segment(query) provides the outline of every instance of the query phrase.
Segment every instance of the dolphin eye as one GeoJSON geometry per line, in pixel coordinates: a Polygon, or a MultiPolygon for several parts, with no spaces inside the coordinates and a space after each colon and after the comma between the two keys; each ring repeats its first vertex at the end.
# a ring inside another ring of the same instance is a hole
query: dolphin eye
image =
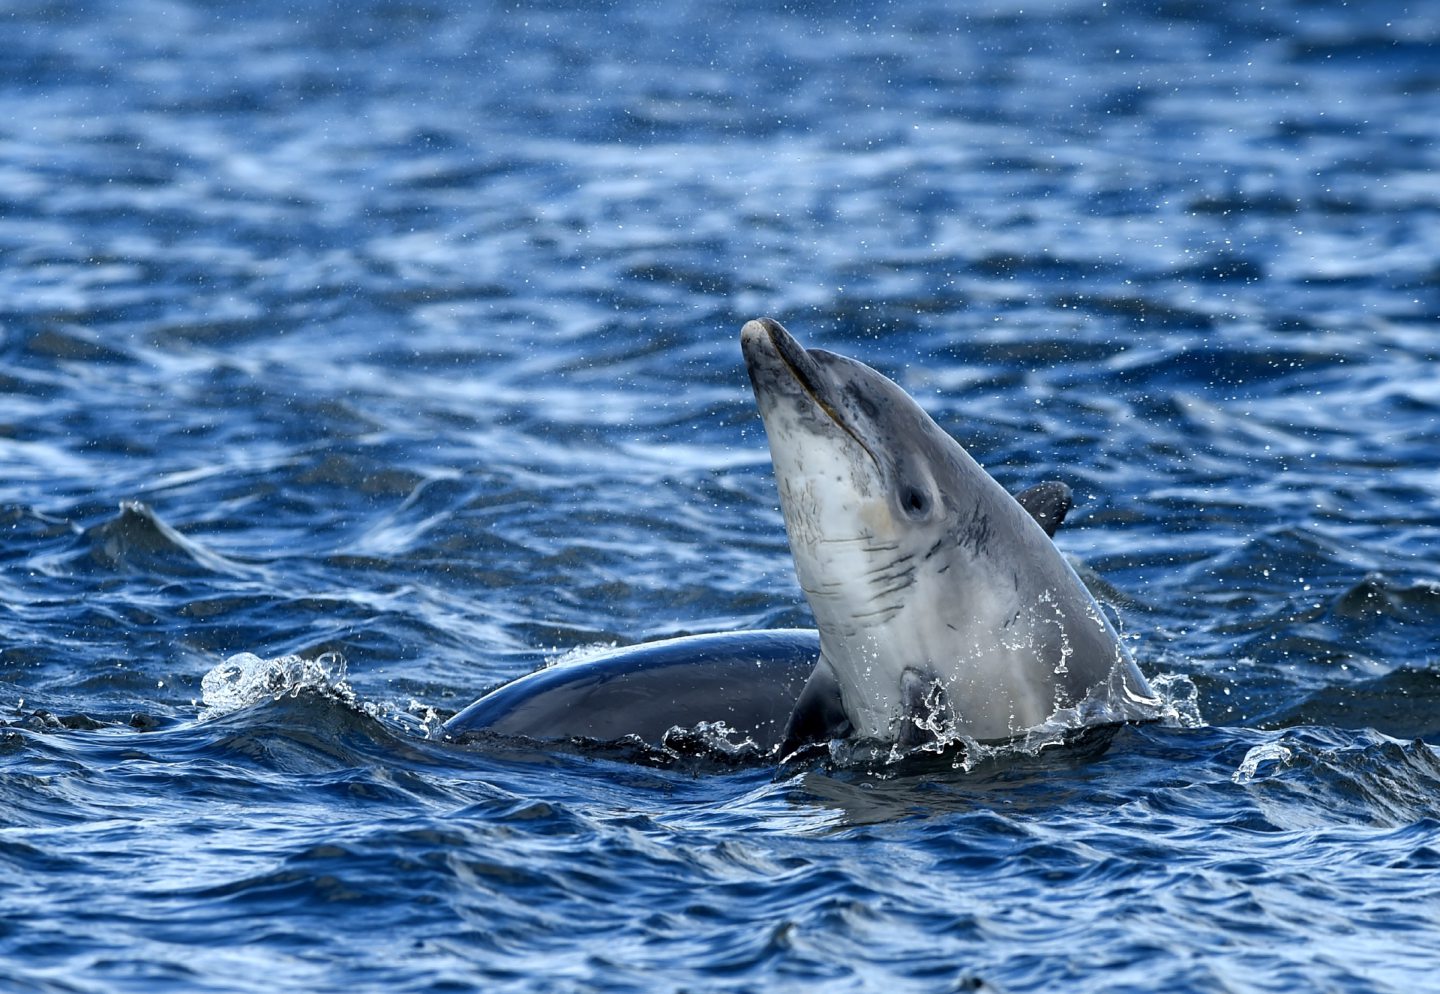
{"type": "Polygon", "coordinates": [[[924,491],[916,487],[912,486],[906,488],[901,495],[901,505],[910,515],[919,516],[926,514],[930,507],[930,498],[924,491]]]}

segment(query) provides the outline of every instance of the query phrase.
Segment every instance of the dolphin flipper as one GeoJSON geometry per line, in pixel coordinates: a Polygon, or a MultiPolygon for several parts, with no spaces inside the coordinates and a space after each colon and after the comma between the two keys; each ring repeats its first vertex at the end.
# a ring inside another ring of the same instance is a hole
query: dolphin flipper
{"type": "Polygon", "coordinates": [[[897,747],[907,751],[935,741],[937,737],[937,718],[943,717],[947,705],[945,691],[933,673],[909,668],[903,672],[901,681],[902,719],[896,737],[897,747]]]}
{"type": "Polygon", "coordinates": [[[1072,489],[1063,482],[1050,480],[1040,483],[1015,495],[1016,500],[1038,523],[1052,539],[1074,504],[1072,489]]]}
{"type": "Polygon", "coordinates": [[[781,758],[790,756],[806,746],[848,736],[853,729],[845,711],[838,682],[829,663],[822,654],[801,693],[787,725],[780,751],[781,758]]]}

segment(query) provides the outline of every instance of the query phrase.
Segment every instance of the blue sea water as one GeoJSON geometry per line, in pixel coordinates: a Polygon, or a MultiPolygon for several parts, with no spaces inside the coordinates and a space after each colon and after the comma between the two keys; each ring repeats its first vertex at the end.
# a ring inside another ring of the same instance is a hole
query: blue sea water
{"type": "Polygon", "coordinates": [[[0,990],[20,992],[971,991],[1413,992],[1440,987],[1440,651],[1440,3],[1020,2],[479,4],[366,0],[351,4],[16,1],[0,11],[0,990]],[[1079,498],[1059,542],[1118,618],[1142,667],[1177,701],[1174,721],[1123,730],[1106,749],[904,769],[775,768],[444,742],[437,724],[484,691],[567,653],[690,632],[807,625],[737,342],[740,323],[761,314],[892,375],[1011,489],[1059,477],[1079,498]]]}

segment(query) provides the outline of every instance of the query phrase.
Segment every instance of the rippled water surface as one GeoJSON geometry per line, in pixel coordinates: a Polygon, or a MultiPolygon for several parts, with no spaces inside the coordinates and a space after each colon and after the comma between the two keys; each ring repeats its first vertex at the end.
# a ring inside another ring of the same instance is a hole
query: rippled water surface
{"type": "Polygon", "coordinates": [[[519,5],[437,3],[19,3],[0,11],[0,868],[0,976],[12,991],[1366,991],[1433,991],[1440,936],[1440,682],[1440,4],[944,3],[519,5]],[[1146,673],[1195,698],[1203,720],[1124,729],[1106,749],[887,771],[650,763],[583,751],[464,747],[431,736],[439,721],[484,691],[568,651],[697,631],[808,625],[736,339],[741,322],[761,314],[894,376],[1011,489],[1063,478],[1079,499],[1059,542],[1119,618],[1146,673]]]}

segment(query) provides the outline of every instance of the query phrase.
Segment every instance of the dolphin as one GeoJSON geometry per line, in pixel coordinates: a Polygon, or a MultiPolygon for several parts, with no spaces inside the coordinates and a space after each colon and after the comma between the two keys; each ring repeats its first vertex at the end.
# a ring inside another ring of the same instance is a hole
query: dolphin
{"type": "Polygon", "coordinates": [[[606,651],[584,661],[545,668],[496,688],[449,719],[441,731],[450,739],[493,736],[610,742],[629,738],[664,749],[698,728],[710,728],[726,742],[748,743],[759,755],[786,758],[816,744],[847,738],[901,747],[1010,739],[1071,708],[1083,726],[1141,718],[1154,696],[1107,620],[1050,539],[1074,505],[1069,487],[1053,480],[1010,496],[897,385],[858,361],[800,346],[777,321],[749,321],[741,330],[742,347],[769,444],[797,575],[819,628],[747,631],[690,636],[606,651]]]}
{"type": "Polygon", "coordinates": [[[1089,719],[1122,720],[1154,701],[1154,695],[1101,609],[1037,520],[1003,488],[897,384],[860,362],[818,349],[805,349],[776,321],[763,317],[742,327],[742,348],[767,437],[797,576],[818,626],[821,657],[791,717],[782,751],[822,738],[843,736],[908,748],[930,742],[1004,742],[1042,725],[1062,710],[1081,709],[1089,719]]]}
{"type": "MultiPolygon", "coordinates": [[[[690,635],[604,650],[576,662],[551,665],[510,681],[473,702],[444,723],[443,734],[452,738],[513,738],[615,742],[631,736],[650,747],[666,749],[703,725],[711,725],[712,742],[747,743],[761,756],[773,755],[786,743],[785,755],[843,729],[817,725],[808,739],[793,742],[796,707],[820,663],[820,636],[814,629],[767,629],[690,635]]],[[[1068,485],[1048,480],[1016,495],[1016,499],[1050,535],[1062,524],[1074,502],[1068,485]]]]}

